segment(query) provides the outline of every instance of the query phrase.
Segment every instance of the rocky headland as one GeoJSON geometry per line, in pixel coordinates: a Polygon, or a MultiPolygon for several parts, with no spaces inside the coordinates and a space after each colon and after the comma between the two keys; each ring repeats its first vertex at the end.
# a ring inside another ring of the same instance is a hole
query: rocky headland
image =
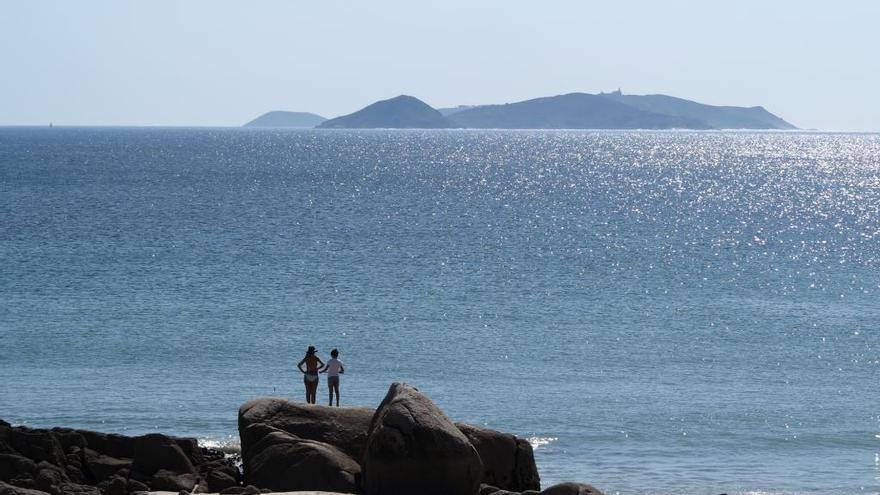
{"type": "Polygon", "coordinates": [[[589,495],[602,493],[588,484],[569,482],[542,489],[530,443],[513,435],[462,423],[454,423],[425,395],[411,385],[394,382],[378,408],[336,408],[292,402],[275,397],[250,400],[239,408],[238,420],[241,449],[240,457],[199,446],[196,440],[153,433],[135,437],[65,428],[39,429],[11,425],[0,419],[0,495],[123,495],[168,492],[238,494],[279,493],[346,493],[372,495],[589,495]]]}

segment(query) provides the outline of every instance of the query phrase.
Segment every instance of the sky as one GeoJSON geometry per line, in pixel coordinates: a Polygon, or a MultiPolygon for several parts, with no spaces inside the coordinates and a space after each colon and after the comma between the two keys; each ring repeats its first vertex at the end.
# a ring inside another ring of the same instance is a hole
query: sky
{"type": "Polygon", "coordinates": [[[833,130],[880,131],[880,2],[872,0],[806,1],[775,0],[701,1],[579,1],[445,0],[441,1],[155,0],[1,0],[0,5],[0,125],[117,125],[238,126],[269,110],[307,111],[330,117],[353,112],[377,100],[409,93],[435,107],[508,102],[565,93],[621,90],[628,94],[664,93],[716,105],[762,106],[800,127],[833,130]]]}

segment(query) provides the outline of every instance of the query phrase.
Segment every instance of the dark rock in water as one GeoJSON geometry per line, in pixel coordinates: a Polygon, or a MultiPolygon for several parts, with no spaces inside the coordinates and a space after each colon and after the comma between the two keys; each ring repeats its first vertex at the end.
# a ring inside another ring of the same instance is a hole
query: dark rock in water
{"type": "Polygon", "coordinates": [[[209,472],[206,478],[208,488],[210,492],[220,492],[225,489],[231,487],[238,486],[238,481],[234,475],[222,470],[217,469],[209,472]]]}
{"type": "Polygon", "coordinates": [[[25,488],[20,487],[8,484],[0,481],[0,495],[51,495],[46,492],[38,490],[25,488]]]}
{"type": "Polygon", "coordinates": [[[193,438],[171,437],[189,459],[192,464],[196,465],[204,462],[204,458],[202,448],[199,447],[197,439],[193,438]]]}
{"type": "Polygon", "coordinates": [[[72,430],[72,432],[81,436],[85,439],[86,446],[95,451],[108,456],[116,458],[133,458],[137,438],[112,433],[110,434],[97,432],[86,430],[72,430]]]}
{"type": "Polygon", "coordinates": [[[552,486],[540,492],[541,495],[605,495],[601,491],[590,485],[573,482],[564,482],[552,486]]]}
{"type": "Polygon", "coordinates": [[[36,463],[30,459],[16,454],[0,454],[0,480],[7,481],[23,474],[33,475],[36,470],[36,463]]]}
{"type": "Polygon", "coordinates": [[[11,446],[18,452],[27,457],[35,461],[46,461],[52,464],[59,465],[63,465],[65,458],[63,449],[61,444],[55,436],[49,430],[34,430],[27,428],[11,428],[9,437],[11,446]]]}
{"type": "Polygon", "coordinates": [[[53,495],[101,495],[101,491],[97,488],[93,486],[77,484],[71,481],[62,468],[43,461],[36,465],[37,473],[35,480],[35,488],[49,493],[53,495]]]}
{"type": "Polygon", "coordinates": [[[310,490],[349,493],[357,492],[360,482],[361,468],[359,464],[334,446],[313,440],[303,439],[289,433],[259,424],[254,424],[245,431],[254,438],[260,433],[263,437],[243,452],[245,482],[275,491],[305,491],[310,490]]]}
{"type": "Polygon", "coordinates": [[[189,458],[172,438],[159,434],[150,434],[136,438],[134,453],[133,469],[150,476],[163,469],[176,473],[195,473],[195,469],[189,458]]]}
{"type": "Polygon", "coordinates": [[[332,445],[355,459],[361,459],[366,445],[367,432],[375,410],[367,408],[337,408],[296,403],[276,398],[262,398],[249,401],[240,407],[238,420],[242,452],[246,450],[260,438],[253,439],[245,432],[250,425],[259,423],[288,432],[300,438],[312,440],[332,445]]]}
{"type": "Polygon", "coordinates": [[[126,469],[130,469],[132,465],[132,459],[118,459],[104,455],[87,448],[84,451],[84,456],[88,470],[91,473],[95,480],[99,482],[107,479],[121,470],[126,469]]]}
{"type": "Polygon", "coordinates": [[[429,398],[410,385],[394,382],[377,410],[371,423],[363,463],[365,493],[372,495],[389,495],[418,493],[424,495],[473,495],[477,492],[482,474],[482,464],[478,453],[465,436],[429,398]]]}
{"type": "Polygon", "coordinates": [[[81,449],[85,448],[87,444],[85,437],[80,432],[76,430],[64,428],[52,428],[51,432],[58,440],[62,446],[64,452],[69,452],[74,447],[81,449]]]}
{"type": "Polygon", "coordinates": [[[456,427],[464,434],[476,449],[483,463],[483,472],[482,483],[498,487],[500,489],[519,492],[525,490],[540,490],[540,480],[531,445],[527,441],[518,438],[513,435],[462,423],[456,423],[456,427]]]}
{"type": "Polygon", "coordinates": [[[151,489],[155,491],[171,491],[175,492],[183,490],[189,492],[194,488],[198,480],[194,474],[186,473],[181,474],[176,472],[162,469],[155,473],[151,479],[150,484],[151,489]]]}

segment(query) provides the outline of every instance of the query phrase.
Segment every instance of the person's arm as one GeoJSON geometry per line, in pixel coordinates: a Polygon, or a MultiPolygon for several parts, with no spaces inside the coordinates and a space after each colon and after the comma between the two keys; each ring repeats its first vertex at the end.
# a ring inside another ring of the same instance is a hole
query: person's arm
{"type": "Polygon", "coordinates": [[[326,364],[324,363],[316,356],[317,364],[318,362],[317,370],[320,372],[324,369],[326,368],[326,364]]]}
{"type": "Polygon", "coordinates": [[[339,373],[342,374],[344,374],[345,370],[343,365],[341,361],[339,363],[340,370],[339,373]]]}
{"type": "Polygon", "coordinates": [[[297,368],[303,373],[305,373],[305,370],[303,370],[302,366],[305,362],[305,358],[304,358],[298,363],[297,368]]]}

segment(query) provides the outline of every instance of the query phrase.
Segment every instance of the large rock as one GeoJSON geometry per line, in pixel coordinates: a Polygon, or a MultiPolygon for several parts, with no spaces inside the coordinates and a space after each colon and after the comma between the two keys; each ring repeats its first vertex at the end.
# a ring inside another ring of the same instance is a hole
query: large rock
{"type": "Polygon", "coordinates": [[[9,437],[9,442],[14,449],[23,455],[35,461],[46,461],[52,464],[59,465],[63,465],[65,460],[63,448],[61,444],[51,431],[39,429],[33,429],[22,427],[10,428],[9,437]]]}
{"type": "Polygon", "coordinates": [[[15,486],[0,481],[0,495],[51,495],[46,492],[38,490],[32,489],[28,489],[15,486]]]}
{"type": "Polygon", "coordinates": [[[363,463],[365,492],[371,495],[408,495],[417,493],[423,495],[473,495],[477,492],[482,476],[482,463],[476,450],[464,435],[429,398],[410,385],[394,382],[374,415],[370,428],[363,463]]]}
{"type": "Polygon", "coordinates": [[[258,423],[247,428],[245,432],[251,439],[259,439],[242,452],[243,458],[245,482],[261,488],[266,488],[276,491],[323,491],[343,493],[354,493],[358,491],[361,473],[360,465],[343,452],[331,445],[312,440],[300,438],[287,432],[258,423]]]}
{"type": "Polygon", "coordinates": [[[36,463],[30,459],[16,454],[0,454],[0,480],[7,481],[22,475],[31,475],[35,474],[36,468],[36,463]]]}
{"type": "Polygon", "coordinates": [[[119,459],[104,455],[90,449],[86,448],[84,454],[87,468],[97,482],[106,480],[118,472],[123,469],[130,469],[132,465],[132,459],[119,459]]]}
{"type": "Polygon", "coordinates": [[[219,492],[230,487],[238,486],[238,481],[234,475],[226,471],[218,469],[216,469],[209,472],[206,477],[207,487],[210,492],[219,492]]]}
{"type": "Polygon", "coordinates": [[[144,474],[150,476],[163,469],[179,474],[190,473],[195,473],[195,468],[190,460],[173,438],[159,434],[150,434],[135,438],[134,455],[132,469],[144,474]]]}
{"type": "Polygon", "coordinates": [[[456,423],[456,427],[464,434],[476,449],[483,463],[483,476],[481,482],[505,490],[519,492],[526,490],[540,490],[540,481],[532,447],[526,440],[520,439],[513,435],[462,423],[456,423]]]}
{"type": "Polygon", "coordinates": [[[296,403],[276,398],[261,398],[246,402],[240,409],[238,417],[242,451],[246,450],[259,439],[250,438],[245,432],[251,424],[261,423],[287,432],[300,438],[313,440],[334,446],[355,459],[362,458],[366,444],[367,432],[375,410],[367,408],[335,408],[324,406],[296,403]]]}
{"type": "Polygon", "coordinates": [[[590,485],[574,482],[563,482],[547,488],[540,493],[540,495],[603,495],[603,492],[590,485]]]}
{"type": "Polygon", "coordinates": [[[195,486],[198,480],[194,474],[186,473],[181,474],[162,469],[155,473],[152,478],[150,484],[151,489],[155,491],[167,491],[176,492],[183,491],[190,492],[195,486]]]}

